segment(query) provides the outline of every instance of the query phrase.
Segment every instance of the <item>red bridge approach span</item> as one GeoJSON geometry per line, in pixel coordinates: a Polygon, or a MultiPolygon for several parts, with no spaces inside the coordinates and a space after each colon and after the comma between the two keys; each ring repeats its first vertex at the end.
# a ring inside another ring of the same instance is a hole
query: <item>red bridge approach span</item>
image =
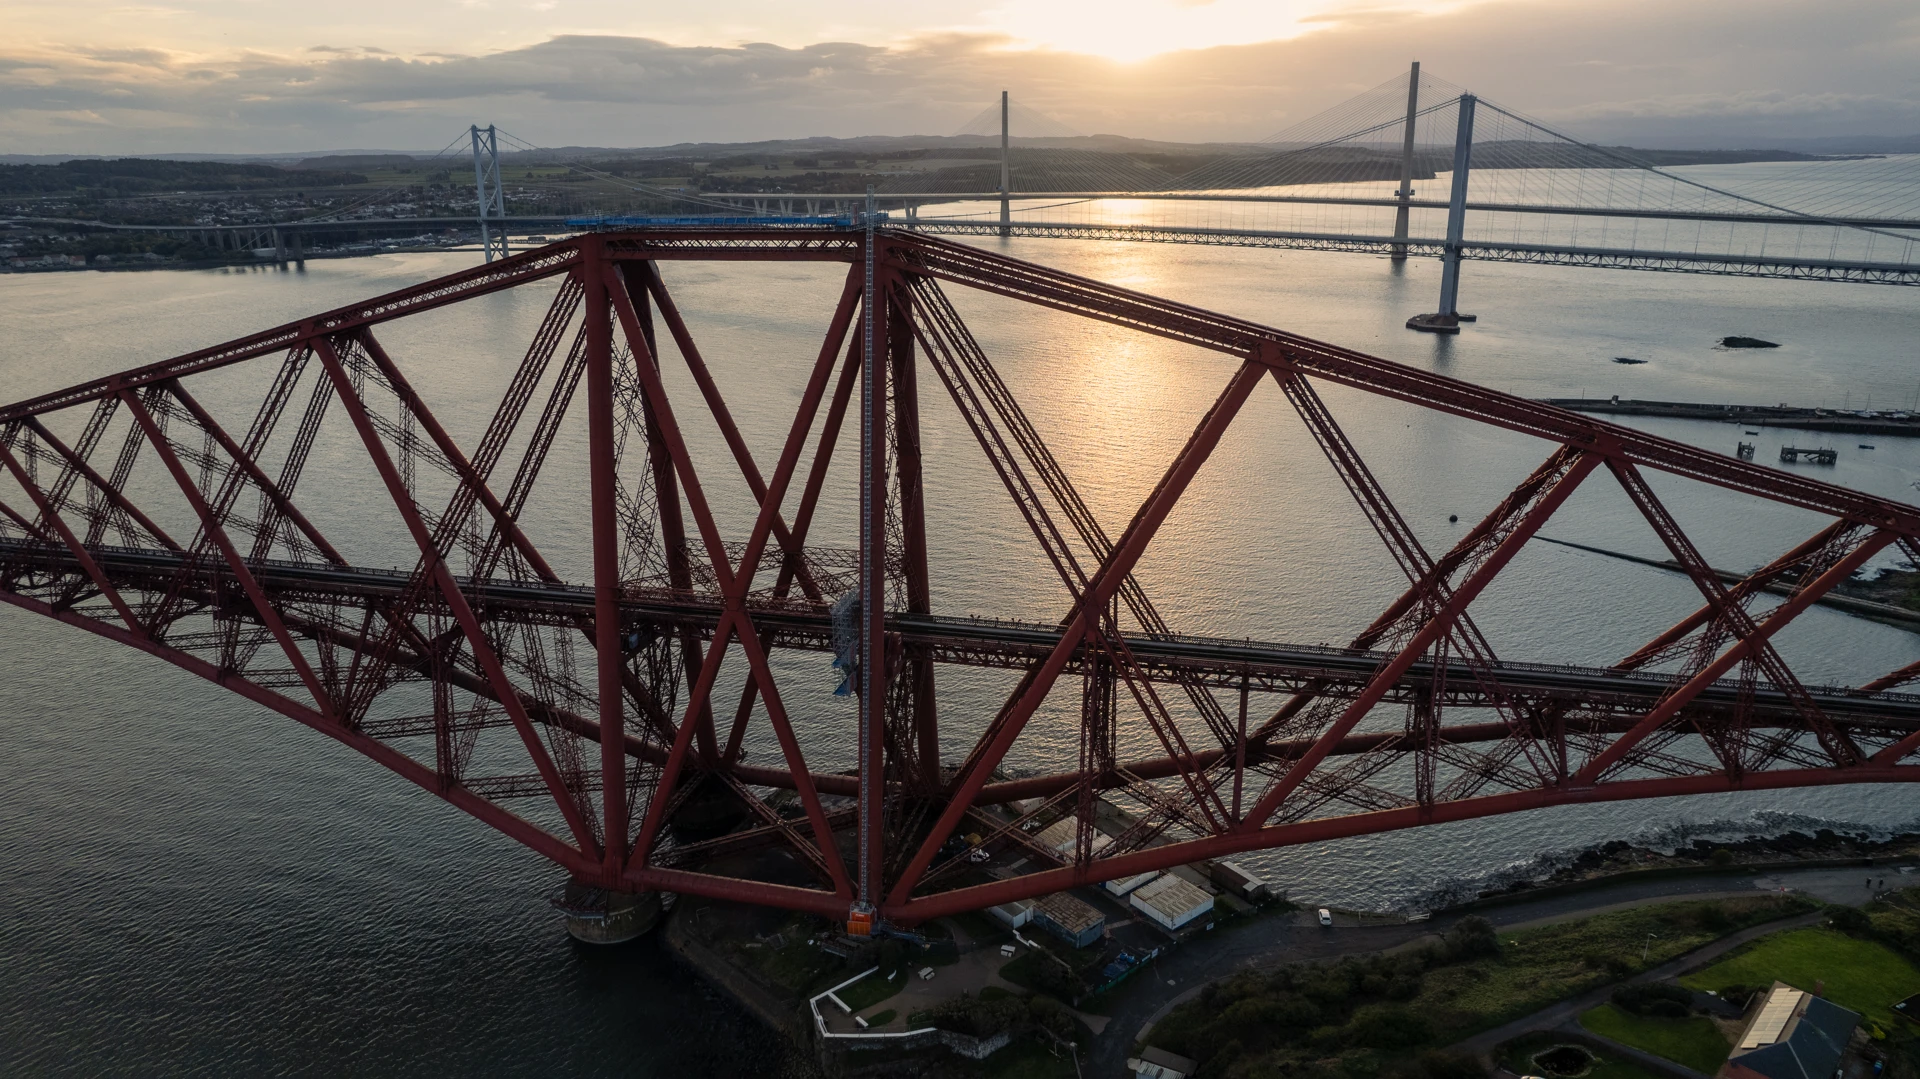
{"type": "Polygon", "coordinates": [[[598,231],[260,333],[0,408],[0,600],[152,654],[332,737],[542,855],[595,895],[675,891],[896,925],[1238,852],[1574,803],[1920,778],[1919,663],[1854,687],[1803,684],[1773,640],[1822,595],[1890,547],[1920,562],[1920,511],[1270,328],[920,234],[873,228],[740,226],[598,231]],[[1137,567],[1171,512],[1230,513],[1194,503],[1194,477],[1254,393],[1278,395],[1305,429],[1402,578],[1396,598],[1338,648],[1195,635],[1169,627],[1137,567]],[[961,289],[1180,342],[1218,354],[1218,393],[1128,519],[1099,520],[948,296],[961,289]],[[1622,492],[1698,588],[1693,612],[1610,666],[1516,662],[1497,656],[1471,605],[1584,484],[1622,492]],[[837,262],[847,269],[775,460],[756,460],[668,285],[683,262],[837,262]],[[1380,396],[1520,435],[1540,446],[1538,466],[1444,552],[1425,549],[1317,391],[1323,384],[1380,396]],[[381,340],[391,322],[432,312],[441,326],[469,317],[464,302],[537,283],[552,298],[477,437],[458,442],[381,340]],[[935,609],[928,501],[1004,497],[1060,591],[1005,620],[958,617],[935,609]],[[1817,528],[1742,581],[1721,583],[1650,482],[1653,474],[1807,512],[1817,528]],[[922,413],[949,407],[985,456],[990,490],[943,492],[923,484],[922,413]],[[789,713],[796,652],[846,671],[846,699],[789,713]],[[1009,689],[987,716],[941,705],[965,666],[997,669],[1009,689]],[[575,492],[580,556],[569,562],[542,494],[563,483],[575,492]],[[723,481],[751,492],[751,527],[725,530],[707,492],[723,481]],[[1077,703],[1076,737],[1032,738],[1036,711],[1077,703]],[[834,463],[858,479],[858,512],[829,504],[834,463]],[[714,423],[725,453],[697,453],[684,425],[714,423]],[[396,545],[378,558],[355,557],[375,535],[396,545]],[[577,447],[584,469],[547,467],[577,447]],[[1793,589],[1784,602],[1756,602],[1780,582],[1793,589]],[[351,528],[322,524],[350,504],[351,528]],[[1012,874],[979,866],[982,847],[1012,874]]]}

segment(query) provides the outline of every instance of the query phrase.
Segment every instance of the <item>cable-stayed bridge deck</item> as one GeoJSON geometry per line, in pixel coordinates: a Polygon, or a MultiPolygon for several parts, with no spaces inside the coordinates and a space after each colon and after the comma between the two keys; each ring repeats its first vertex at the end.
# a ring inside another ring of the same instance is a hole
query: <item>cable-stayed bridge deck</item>
{"type": "Polygon", "coordinates": [[[574,213],[512,213],[502,194],[499,148],[554,155],[496,128],[473,128],[479,217],[367,217],[372,206],[354,203],[352,215],[265,224],[152,226],[45,220],[49,224],[222,235],[231,247],[294,257],[329,238],[403,235],[476,226],[489,259],[507,251],[508,237],[589,228],[673,226],[699,216],[715,228],[744,217],[762,228],[885,212],[888,226],[931,234],[1164,243],[1439,257],[1445,268],[1437,317],[1409,322],[1414,329],[1457,330],[1459,266],[1465,260],[1583,266],[1754,277],[1912,285],[1920,282],[1920,154],[1815,156],[1751,151],[1643,151],[1587,143],[1414,68],[1256,144],[1197,145],[1183,154],[1135,152],[1112,140],[1058,137],[1068,127],[1001,101],[955,137],[999,135],[998,145],[934,148],[926,168],[853,161],[864,173],[792,171],[821,165],[817,158],[797,158],[753,178],[707,175],[680,186],[653,185],[586,160],[566,159],[582,209],[574,213]]]}

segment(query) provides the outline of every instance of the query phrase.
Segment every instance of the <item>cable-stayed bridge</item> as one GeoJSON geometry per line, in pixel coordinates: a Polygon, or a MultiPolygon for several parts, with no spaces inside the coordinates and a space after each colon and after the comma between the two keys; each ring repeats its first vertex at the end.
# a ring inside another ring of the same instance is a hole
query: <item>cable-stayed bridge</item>
{"type": "MultiPolygon", "coordinates": [[[[1857,156],[1810,160],[1712,162],[1708,153],[1683,157],[1708,163],[1662,165],[1659,154],[1589,144],[1419,69],[1412,70],[1277,134],[1250,152],[1219,155],[1178,173],[1140,155],[1010,142],[1007,131],[1046,119],[999,106],[1004,123],[1001,161],[900,177],[877,186],[882,205],[902,208],[905,227],[931,233],[1078,238],[1370,252],[1406,257],[1441,257],[1448,265],[1438,315],[1415,328],[1450,330],[1457,316],[1458,264],[1473,259],[1819,280],[1920,284],[1920,155],[1857,156]]],[[[776,193],[706,196],[764,213],[829,212],[854,207],[866,195],[849,193],[802,198],[776,193]]]]}
{"type": "Polygon", "coordinates": [[[507,251],[507,236],[689,220],[750,219],[756,226],[845,227],[868,210],[886,213],[888,226],[928,234],[1115,240],[1359,252],[1442,259],[1448,267],[1434,318],[1414,318],[1413,328],[1452,332],[1458,322],[1459,266],[1473,259],[1812,280],[1920,285],[1920,153],[1791,159],[1799,155],[1667,153],[1594,145],[1412,66],[1411,70],[1254,144],[1144,147],[1133,140],[1084,136],[1003,96],[950,139],[869,172],[831,173],[770,172],[747,191],[647,183],[590,161],[561,157],[495,127],[465,130],[440,154],[451,162],[472,147],[476,206],[474,217],[369,216],[400,196],[380,193],[306,220],[265,224],[178,227],[283,258],[299,258],[312,241],[350,229],[369,236],[477,226],[489,260],[507,251]],[[517,150],[568,163],[583,197],[575,213],[513,213],[499,154],[517,150]]]}

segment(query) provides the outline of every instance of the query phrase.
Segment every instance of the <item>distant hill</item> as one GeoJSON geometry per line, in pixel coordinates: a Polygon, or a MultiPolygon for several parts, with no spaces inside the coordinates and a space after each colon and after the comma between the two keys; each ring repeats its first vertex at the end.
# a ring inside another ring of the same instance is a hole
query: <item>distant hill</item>
{"type": "Polygon", "coordinates": [[[1865,154],[1909,154],[1920,153],[1920,134],[1894,137],[1878,136],[1842,136],[1771,140],[1753,140],[1758,146],[1825,155],[1865,154]]]}
{"type": "Polygon", "coordinates": [[[388,153],[374,154],[342,154],[321,156],[303,159],[292,165],[294,169],[305,170],[339,171],[350,170],[372,170],[382,168],[406,169],[416,165],[419,161],[413,155],[388,153]]]}
{"type": "Polygon", "coordinates": [[[366,183],[364,175],[341,170],[294,171],[266,164],[238,162],[177,161],[135,158],[79,159],[44,165],[0,165],[0,195],[76,194],[108,198],[168,191],[223,191],[311,187],[366,183]]]}

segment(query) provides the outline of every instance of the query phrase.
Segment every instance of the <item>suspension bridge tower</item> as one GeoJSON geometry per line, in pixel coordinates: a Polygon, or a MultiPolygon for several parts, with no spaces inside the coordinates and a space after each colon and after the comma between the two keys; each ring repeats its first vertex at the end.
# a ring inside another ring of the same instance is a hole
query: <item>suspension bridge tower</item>
{"type": "Polygon", "coordinates": [[[505,258],[509,253],[505,222],[502,180],[498,156],[496,126],[490,125],[484,130],[473,124],[470,128],[473,154],[479,229],[486,261],[491,262],[497,257],[505,258]]]}

